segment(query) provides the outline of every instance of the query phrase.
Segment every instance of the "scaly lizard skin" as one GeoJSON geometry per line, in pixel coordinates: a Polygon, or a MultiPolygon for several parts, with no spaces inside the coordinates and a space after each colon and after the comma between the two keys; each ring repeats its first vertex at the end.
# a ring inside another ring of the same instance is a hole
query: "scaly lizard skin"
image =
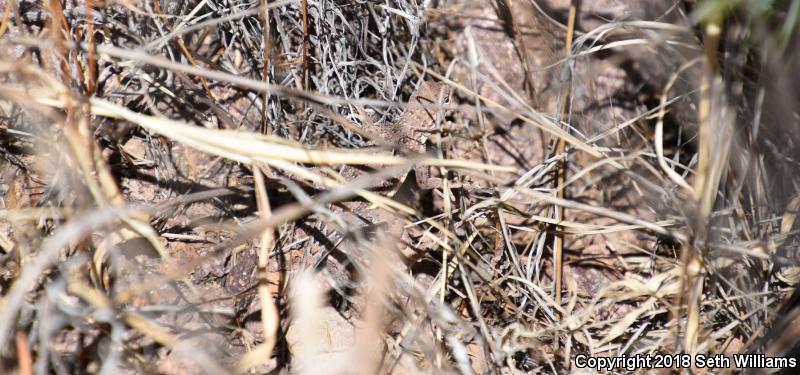
{"type": "MultiPolygon", "coordinates": [[[[451,91],[450,86],[441,83],[427,82],[422,82],[409,101],[409,106],[398,121],[391,125],[389,138],[404,151],[416,154],[423,154],[427,153],[426,144],[430,136],[438,130],[437,123],[441,125],[442,117],[442,110],[434,107],[449,103],[451,91]]],[[[417,185],[421,188],[427,190],[441,187],[441,178],[431,178],[431,167],[418,165],[414,169],[417,185]]],[[[402,184],[411,170],[403,172],[399,177],[402,184]]]]}

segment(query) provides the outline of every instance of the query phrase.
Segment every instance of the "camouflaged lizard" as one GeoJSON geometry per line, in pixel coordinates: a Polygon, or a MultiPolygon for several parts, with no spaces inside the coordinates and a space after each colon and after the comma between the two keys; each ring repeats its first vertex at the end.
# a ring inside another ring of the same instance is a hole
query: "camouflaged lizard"
{"type": "MultiPolygon", "coordinates": [[[[409,101],[408,106],[400,119],[388,127],[388,132],[385,136],[402,151],[412,155],[420,155],[428,153],[428,140],[438,129],[443,120],[443,111],[439,107],[450,102],[451,87],[445,84],[429,82],[422,82],[409,101]]],[[[413,173],[418,188],[428,190],[441,187],[441,178],[431,178],[431,167],[422,165],[416,165],[403,172],[398,176],[401,185],[405,184],[408,175],[413,173]]]]}

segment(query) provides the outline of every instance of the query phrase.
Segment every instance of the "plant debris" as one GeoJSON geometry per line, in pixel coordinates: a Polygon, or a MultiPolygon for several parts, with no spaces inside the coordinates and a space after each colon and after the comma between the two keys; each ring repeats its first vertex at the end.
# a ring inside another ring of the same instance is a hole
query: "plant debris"
{"type": "Polygon", "coordinates": [[[19,374],[430,373],[563,373],[644,371],[658,366],[702,373],[728,372],[748,359],[751,366],[792,373],[800,347],[793,323],[800,311],[797,211],[800,206],[800,114],[797,44],[800,1],[767,2],[618,0],[445,1],[191,0],[0,0],[0,371],[19,374]],[[632,367],[623,359],[646,359],[632,367]]]}

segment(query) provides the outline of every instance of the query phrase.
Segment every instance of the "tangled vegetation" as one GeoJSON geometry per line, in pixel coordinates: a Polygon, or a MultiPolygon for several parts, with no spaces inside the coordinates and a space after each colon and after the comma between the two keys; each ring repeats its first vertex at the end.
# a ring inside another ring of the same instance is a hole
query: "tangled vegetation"
{"type": "MultiPolygon", "coordinates": [[[[526,1],[396,0],[0,0],[0,368],[3,373],[33,374],[204,373],[579,373],[576,356],[608,357],[666,354],[798,356],[799,266],[797,212],[800,207],[800,111],[799,0],[530,0],[526,1]]],[[[694,368],[697,373],[730,371],[694,368]]]]}

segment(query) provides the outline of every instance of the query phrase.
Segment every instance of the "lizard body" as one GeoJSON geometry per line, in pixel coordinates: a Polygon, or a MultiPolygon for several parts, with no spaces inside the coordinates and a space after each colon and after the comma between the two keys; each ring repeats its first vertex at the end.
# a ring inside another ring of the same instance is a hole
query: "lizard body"
{"type": "MultiPolygon", "coordinates": [[[[422,82],[409,100],[409,105],[399,120],[391,125],[389,138],[401,151],[412,154],[422,155],[428,152],[427,146],[429,137],[439,130],[443,115],[441,109],[436,108],[450,102],[451,87],[445,84],[430,82],[422,82]]],[[[427,166],[417,165],[412,169],[418,187],[426,190],[441,187],[441,178],[431,178],[431,167],[427,166]]],[[[412,170],[410,168],[397,178],[403,183],[412,170]]]]}

